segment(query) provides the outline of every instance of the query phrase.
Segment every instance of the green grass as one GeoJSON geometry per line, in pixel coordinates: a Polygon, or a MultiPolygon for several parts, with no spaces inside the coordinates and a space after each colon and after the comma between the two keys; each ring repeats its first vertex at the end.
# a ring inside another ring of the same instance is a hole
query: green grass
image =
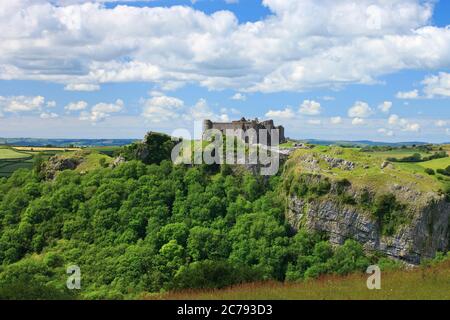
{"type": "Polygon", "coordinates": [[[318,165],[319,169],[318,173],[329,177],[333,179],[347,179],[351,181],[353,185],[363,187],[383,192],[389,189],[395,183],[402,185],[410,184],[414,184],[416,189],[423,191],[439,190],[441,186],[438,180],[434,177],[430,177],[425,173],[424,168],[414,163],[394,163],[387,167],[382,169],[381,165],[385,160],[385,156],[375,153],[370,153],[362,152],[358,149],[343,148],[335,147],[326,147],[320,146],[310,150],[300,150],[296,151],[287,164],[287,168],[298,174],[305,172],[314,172],[301,164],[302,160],[311,157],[319,159],[318,165]],[[353,162],[357,165],[353,170],[345,170],[338,168],[330,168],[330,165],[319,157],[324,155],[328,155],[334,158],[338,158],[353,162]]]}
{"type": "Polygon", "coordinates": [[[23,152],[19,152],[14,150],[10,148],[2,147],[0,147],[0,160],[12,159],[16,159],[29,158],[30,156],[30,154],[23,152]]]}
{"type": "Polygon", "coordinates": [[[295,146],[296,142],[292,141],[288,141],[284,143],[279,145],[279,148],[293,148],[295,146]]]}
{"type": "Polygon", "coordinates": [[[220,290],[186,291],[155,295],[143,295],[143,299],[194,300],[450,300],[450,259],[435,265],[418,267],[412,270],[399,270],[383,271],[381,275],[381,290],[369,290],[365,284],[369,275],[361,273],[345,276],[327,276],[320,279],[296,283],[287,283],[273,282],[244,284],[220,290]]]}
{"type": "Polygon", "coordinates": [[[81,157],[83,161],[81,163],[75,170],[79,172],[86,172],[100,168],[101,168],[100,161],[101,157],[105,159],[105,165],[109,165],[113,160],[108,154],[113,154],[119,147],[98,147],[75,151],[65,151],[64,149],[58,150],[39,150],[44,148],[37,149],[32,151],[18,151],[8,147],[0,147],[0,177],[10,177],[17,169],[32,169],[33,165],[33,158],[38,154],[46,160],[55,155],[58,155],[62,157],[81,157]]]}
{"type": "Polygon", "coordinates": [[[367,153],[371,154],[386,158],[395,158],[400,159],[406,157],[411,156],[416,153],[420,154],[423,158],[424,157],[431,155],[432,153],[427,154],[427,153],[419,151],[420,150],[407,149],[405,150],[399,149],[397,150],[386,151],[374,152],[369,152],[367,153]]]}
{"type": "Polygon", "coordinates": [[[386,157],[370,152],[363,152],[359,149],[355,148],[347,148],[318,146],[312,149],[302,149],[295,151],[285,165],[286,177],[291,176],[291,183],[285,186],[285,190],[291,192],[296,192],[296,185],[300,188],[301,181],[300,177],[305,174],[314,174],[327,178],[331,181],[337,181],[345,179],[351,183],[352,190],[357,192],[362,190],[366,190],[375,197],[387,194],[395,194],[399,202],[402,203],[419,207],[427,203],[427,195],[431,192],[438,193],[446,188],[446,180],[439,175],[431,176],[425,172],[425,168],[415,163],[392,163],[382,169],[382,164],[386,161],[386,157]],[[328,162],[324,159],[327,156],[336,159],[342,159],[353,162],[355,165],[354,169],[348,170],[338,167],[332,168],[328,162]],[[399,187],[405,187],[412,190],[420,192],[416,197],[414,203],[410,202],[411,193],[399,191],[399,187]]]}
{"type": "Polygon", "coordinates": [[[0,147],[0,177],[7,177],[11,176],[14,171],[24,168],[28,169],[32,169],[32,162],[33,154],[26,152],[20,152],[12,149],[8,147],[0,147]]]}
{"type": "Polygon", "coordinates": [[[430,161],[417,163],[419,165],[425,168],[430,168],[435,170],[440,169],[444,169],[450,166],[450,157],[446,158],[444,158],[432,160],[430,161]]]}
{"type": "Polygon", "coordinates": [[[91,147],[84,149],[87,150],[92,151],[112,157],[115,153],[117,151],[121,149],[123,147],[115,146],[102,146],[100,147],[91,147]]]}
{"type": "Polygon", "coordinates": [[[113,159],[107,155],[96,152],[92,152],[87,155],[83,156],[83,160],[79,166],[75,169],[78,172],[86,172],[101,168],[101,164],[100,163],[101,159],[105,159],[104,162],[106,166],[107,166],[112,163],[113,159]]]}

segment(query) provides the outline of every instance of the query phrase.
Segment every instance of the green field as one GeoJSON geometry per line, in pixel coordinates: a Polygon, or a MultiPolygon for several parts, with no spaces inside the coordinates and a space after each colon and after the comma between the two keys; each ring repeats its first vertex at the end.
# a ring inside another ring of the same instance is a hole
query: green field
{"type": "Polygon", "coordinates": [[[25,152],[20,152],[12,149],[8,147],[0,147],[0,177],[9,177],[15,170],[23,168],[27,168],[28,169],[32,167],[32,161],[33,155],[29,153],[25,152]]]}
{"type": "Polygon", "coordinates": [[[450,157],[446,158],[444,158],[432,160],[430,161],[417,163],[419,165],[425,168],[430,168],[435,170],[440,169],[444,169],[450,166],[450,157]]]}
{"type": "Polygon", "coordinates": [[[45,159],[47,159],[56,154],[65,152],[63,148],[58,149],[52,148],[38,148],[27,150],[18,150],[13,147],[7,146],[0,146],[0,177],[8,177],[12,175],[16,170],[21,169],[32,169],[33,165],[33,160],[35,156],[39,154],[45,159]]]}
{"type": "Polygon", "coordinates": [[[5,148],[0,147],[0,160],[19,159],[26,158],[30,157],[30,154],[23,152],[19,152],[10,148],[3,147],[5,148]]]}
{"type": "Polygon", "coordinates": [[[373,152],[372,154],[383,157],[388,158],[395,158],[400,159],[402,158],[411,156],[416,153],[420,154],[423,158],[424,157],[431,155],[417,150],[406,149],[408,150],[397,149],[399,150],[386,151],[380,152],[373,152]]]}

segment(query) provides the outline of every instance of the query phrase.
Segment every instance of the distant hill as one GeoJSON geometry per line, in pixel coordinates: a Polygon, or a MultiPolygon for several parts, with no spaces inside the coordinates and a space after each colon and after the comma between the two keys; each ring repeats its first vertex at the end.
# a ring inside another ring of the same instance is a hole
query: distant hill
{"type": "Polygon", "coordinates": [[[420,145],[425,145],[430,143],[413,141],[411,142],[399,142],[395,143],[385,142],[379,142],[367,140],[352,141],[338,140],[329,140],[309,139],[303,139],[299,141],[317,145],[324,145],[328,146],[329,145],[352,146],[360,147],[373,146],[388,146],[397,147],[405,145],[405,146],[420,145]]]}
{"type": "MultiPolygon", "coordinates": [[[[45,146],[66,147],[70,146],[81,147],[118,146],[128,145],[139,140],[137,139],[52,139],[30,138],[0,138],[0,145],[29,146],[33,146],[40,147],[45,146]]],[[[331,140],[309,139],[291,139],[289,140],[319,145],[326,145],[353,146],[357,147],[376,146],[391,146],[396,147],[406,145],[406,146],[417,145],[424,145],[429,143],[423,142],[418,142],[414,141],[410,142],[400,142],[396,143],[382,142],[378,142],[367,140],[350,141],[344,140],[331,140]]]]}
{"type": "Polygon", "coordinates": [[[66,147],[70,146],[81,147],[89,147],[112,146],[119,146],[128,145],[138,140],[136,139],[51,139],[29,138],[0,138],[0,145],[28,146],[42,147],[45,146],[66,147]]]}

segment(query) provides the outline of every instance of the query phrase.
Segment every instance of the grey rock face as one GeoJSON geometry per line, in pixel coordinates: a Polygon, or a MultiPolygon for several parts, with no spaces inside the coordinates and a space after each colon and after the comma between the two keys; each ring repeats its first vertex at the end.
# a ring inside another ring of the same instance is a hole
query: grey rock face
{"type": "Polygon", "coordinates": [[[355,163],[353,162],[338,158],[334,158],[329,156],[330,155],[326,155],[322,156],[323,161],[324,160],[329,164],[331,168],[339,168],[343,170],[347,170],[350,171],[354,169],[355,167],[355,163]]]}
{"type": "Polygon", "coordinates": [[[120,165],[121,164],[126,162],[126,160],[123,156],[119,156],[115,158],[111,164],[110,167],[114,168],[120,165]]]}
{"type": "Polygon", "coordinates": [[[302,199],[294,197],[289,199],[286,217],[293,230],[297,230],[301,227],[316,231],[326,232],[333,244],[343,244],[346,239],[351,238],[361,243],[367,251],[380,251],[393,258],[399,259],[412,264],[418,264],[424,258],[432,258],[439,251],[447,250],[449,243],[449,224],[450,204],[443,198],[436,195],[434,199],[430,200],[428,204],[418,209],[410,225],[401,227],[397,234],[391,237],[382,236],[378,224],[369,214],[354,206],[342,205],[330,199],[319,200],[309,203],[302,199]]]}
{"type": "Polygon", "coordinates": [[[46,179],[53,179],[58,171],[71,170],[75,169],[80,163],[80,160],[75,158],[64,158],[57,156],[53,156],[46,162],[42,171],[43,172],[46,179]]]}

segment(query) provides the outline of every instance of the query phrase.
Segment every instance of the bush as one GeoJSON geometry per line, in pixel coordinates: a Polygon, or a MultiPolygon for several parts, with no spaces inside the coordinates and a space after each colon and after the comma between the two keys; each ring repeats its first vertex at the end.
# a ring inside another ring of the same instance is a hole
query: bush
{"type": "Polygon", "coordinates": [[[260,275],[258,271],[247,266],[237,267],[232,265],[225,261],[219,261],[203,260],[205,261],[195,262],[190,264],[179,269],[174,278],[171,289],[182,289],[186,288],[195,289],[222,288],[235,284],[254,281],[259,279],[260,275]]]}
{"type": "Polygon", "coordinates": [[[379,226],[383,235],[392,236],[397,230],[399,226],[407,222],[407,216],[405,210],[405,206],[397,202],[395,195],[391,194],[385,194],[376,198],[375,202],[372,207],[373,213],[379,224],[379,226]]]}
{"type": "Polygon", "coordinates": [[[120,153],[127,160],[139,160],[147,164],[160,164],[164,160],[170,160],[171,156],[172,150],[179,141],[173,141],[171,137],[167,135],[153,132],[148,132],[143,141],[144,142],[138,142],[131,144],[133,145],[123,147],[120,153]]]}
{"type": "Polygon", "coordinates": [[[442,169],[437,169],[437,173],[447,176],[450,176],[450,166],[446,167],[448,168],[442,169]]]}
{"type": "Polygon", "coordinates": [[[430,168],[426,168],[425,170],[425,174],[426,173],[429,175],[435,175],[435,171],[434,170],[430,168]]]}
{"type": "Polygon", "coordinates": [[[356,271],[364,271],[370,263],[369,259],[365,256],[362,245],[356,241],[350,239],[345,241],[344,245],[337,248],[333,257],[329,262],[332,271],[336,273],[341,275],[356,271]]]}

